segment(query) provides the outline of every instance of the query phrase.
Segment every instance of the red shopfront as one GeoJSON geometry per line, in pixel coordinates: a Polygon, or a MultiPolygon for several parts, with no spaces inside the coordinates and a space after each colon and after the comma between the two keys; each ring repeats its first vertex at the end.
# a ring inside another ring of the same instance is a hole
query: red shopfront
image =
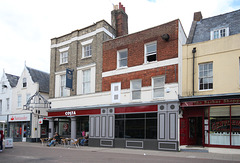
{"type": "Polygon", "coordinates": [[[240,148],[240,99],[235,98],[233,99],[215,99],[207,100],[199,99],[198,102],[196,98],[194,101],[181,100],[181,108],[183,112],[183,116],[180,120],[180,145],[195,145],[217,147],[240,148]]]}

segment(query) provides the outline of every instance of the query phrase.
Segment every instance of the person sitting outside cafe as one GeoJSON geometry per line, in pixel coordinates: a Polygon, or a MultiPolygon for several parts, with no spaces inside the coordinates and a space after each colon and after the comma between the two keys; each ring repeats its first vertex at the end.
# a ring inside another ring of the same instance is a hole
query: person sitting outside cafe
{"type": "Polygon", "coordinates": [[[81,146],[85,146],[84,145],[88,140],[88,135],[87,135],[84,137],[83,138],[80,143],[81,146]]]}
{"type": "Polygon", "coordinates": [[[53,143],[54,145],[54,147],[56,143],[61,141],[61,139],[58,133],[56,132],[52,140],[51,141],[47,146],[50,147],[53,143]]]}

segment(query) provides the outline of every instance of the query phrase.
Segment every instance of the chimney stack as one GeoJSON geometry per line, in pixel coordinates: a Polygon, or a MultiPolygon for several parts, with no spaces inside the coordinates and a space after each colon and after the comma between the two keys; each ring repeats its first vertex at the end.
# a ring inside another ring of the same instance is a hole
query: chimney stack
{"type": "Polygon", "coordinates": [[[119,5],[114,5],[114,9],[111,13],[111,23],[113,27],[116,31],[116,37],[123,36],[123,35],[127,35],[128,33],[128,17],[125,11],[125,7],[120,3],[122,2],[119,2],[119,5]]]}
{"type": "Polygon", "coordinates": [[[195,12],[194,15],[193,21],[198,21],[202,20],[202,15],[200,10],[199,12],[195,12]]]}

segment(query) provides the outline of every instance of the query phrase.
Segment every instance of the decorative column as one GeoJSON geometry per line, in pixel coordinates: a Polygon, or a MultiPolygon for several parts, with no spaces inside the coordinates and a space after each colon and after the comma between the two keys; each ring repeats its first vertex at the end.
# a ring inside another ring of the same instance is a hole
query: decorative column
{"type": "Polygon", "coordinates": [[[76,139],[76,117],[71,117],[71,138],[76,139]]]}
{"type": "Polygon", "coordinates": [[[52,138],[54,134],[54,119],[53,118],[49,118],[49,137],[52,138]]]}

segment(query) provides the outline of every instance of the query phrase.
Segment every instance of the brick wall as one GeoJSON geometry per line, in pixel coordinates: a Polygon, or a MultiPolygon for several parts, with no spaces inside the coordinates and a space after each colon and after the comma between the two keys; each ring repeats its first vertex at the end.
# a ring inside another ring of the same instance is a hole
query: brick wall
{"type": "MultiPolygon", "coordinates": [[[[122,37],[111,40],[103,43],[103,72],[111,71],[116,70],[117,66],[117,51],[123,49],[128,48],[128,67],[131,67],[140,65],[144,65],[144,44],[153,41],[157,41],[157,61],[160,61],[179,57],[178,56],[178,20],[174,20],[174,21],[155,27],[139,32],[122,37]],[[161,37],[163,34],[168,34],[171,38],[167,41],[163,40],[161,37]]],[[[178,82],[178,65],[173,65],[169,66],[161,67],[158,68],[130,73],[120,75],[116,75],[108,77],[104,77],[102,80],[102,91],[110,91],[111,87],[111,83],[117,82],[121,82],[122,89],[126,89],[130,88],[130,80],[137,79],[142,79],[142,85],[143,87],[147,86],[151,86],[151,78],[155,76],[162,75],[166,76],[165,80],[167,84],[168,83],[178,82]]]]}

